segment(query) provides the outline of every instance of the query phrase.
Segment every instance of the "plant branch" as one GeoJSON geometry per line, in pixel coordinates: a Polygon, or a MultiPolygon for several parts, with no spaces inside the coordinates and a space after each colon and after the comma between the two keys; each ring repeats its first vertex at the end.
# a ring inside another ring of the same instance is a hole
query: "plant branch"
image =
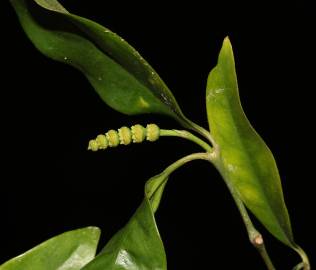
{"type": "Polygon", "coordinates": [[[232,196],[240,213],[248,233],[248,236],[251,243],[258,251],[262,258],[265,263],[268,270],[275,270],[275,268],[266,250],[263,239],[262,235],[260,234],[254,226],[242,201],[238,192],[232,185],[228,180],[225,181],[232,196]]]}
{"type": "Polygon", "coordinates": [[[217,145],[215,141],[209,131],[208,131],[202,127],[195,123],[190,120],[187,119],[188,123],[187,127],[197,132],[204,137],[211,143],[213,147],[216,147],[217,145]]]}
{"type": "Polygon", "coordinates": [[[205,160],[210,161],[210,154],[208,153],[195,153],[186,156],[176,161],[167,167],[162,173],[168,175],[170,174],[177,169],[187,163],[191,161],[200,159],[201,160],[205,160]]]}
{"type": "MultiPolygon", "coordinates": [[[[243,221],[247,230],[249,239],[253,246],[257,249],[265,264],[268,270],[276,270],[269,256],[265,247],[262,235],[260,234],[254,226],[242,201],[238,192],[232,185],[229,181],[225,181],[232,196],[234,200],[241,215],[243,221]]],[[[199,159],[206,160],[212,162],[214,158],[212,153],[195,153],[184,157],[178,160],[166,168],[162,173],[169,175],[174,171],[188,162],[199,159]]],[[[297,268],[296,270],[302,269],[301,268],[297,268]]],[[[308,270],[310,269],[305,269],[308,270]]]]}
{"type": "Polygon", "coordinates": [[[302,260],[302,262],[298,264],[298,265],[293,268],[293,270],[310,270],[311,268],[309,260],[307,255],[303,249],[300,246],[296,245],[294,249],[300,256],[302,260]]]}
{"type": "MultiPolygon", "coordinates": [[[[242,201],[238,192],[232,185],[229,181],[225,181],[232,196],[234,200],[241,215],[243,221],[247,230],[249,239],[253,246],[257,249],[265,264],[268,270],[276,270],[269,256],[265,247],[262,235],[260,234],[254,226],[242,201]]],[[[206,160],[212,162],[214,158],[212,153],[195,153],[184,157],[178,160],[166,168],[162,173],[169,175],[174,171],[188,162],[198,159],[206,160]]],[[[174,130],[166,130],[167,135],[170,132],[179,132],[174,130]]],[[[293,270],[299,270],[299,268],[293,270]]],[[[192,133],[191,135],[195,137],[192,133]]]]}
{"type": "Polygon", "coordinates": [[[203,148],[204,150],[208,152],[212,152],[212,147],[204,141],[199,138],[191,133],[185,130],[170,130],[160,129],[160,136],[171,136],[180,137],[191,141],[194,142],[203,148]]]}

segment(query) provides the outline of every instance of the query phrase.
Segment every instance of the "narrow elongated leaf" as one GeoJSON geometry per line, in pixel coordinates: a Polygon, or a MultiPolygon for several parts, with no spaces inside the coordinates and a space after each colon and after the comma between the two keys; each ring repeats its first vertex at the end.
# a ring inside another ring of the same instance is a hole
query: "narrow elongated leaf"
{"type": "Polygon", "coordinates": [[[88,227],[86,228],[72,231],[64,233],[45,242],[37,246],[23,254],[17,257],[12,259],[0,266],[0,270],[74,270],[78,270],[80,269],[94,258],[100,234],[100,230],[95,227],[88,227]]]}
{"type": "Polygon", "coordinates": [[[162,270],[166,270],[167,268],[166,257],[163,245],[155,222],[154,213],[157,209],[166,183],[168,179],[168,174],[161,174],[151,178],[146,184],[145,191],[145,198],[136,212],[124,228],[119,231],[109,242],[95,259],[83,268],[83,270],[162,270]]]}
{"type": "Polygon", "coordinates": [[[190,126],[189,122],[183,115],[174,97],[166,85],[148,63],[141,57],[137,51],[121,38],[106,28],[90,20],[71,14],[55,0],[10,0],[18,16],[24,30],[37,49],[50,58],[73,66],[78,69],[85,75],[102,99],[110,106],[116,110],[125,114],[158,113],[169,115],[176,119],[184,126],[190,126]],[[33,13],[41,13],[40,20],[33,13]],[[54,29],[48,26],[53,25],[54,29]]]}
{"type": "Polygon", "coordinates": [[[264,142],[255,131],[247,119],[241,106],[239,97],[233,52],[229,39],[227,37],[220,52],[217,65],[211,72],[208,77],[206,97],[208,118],[211,131],[216,142],[219,146],[220,154],[217,166],[225,179],[233,184],[240,194],[243,201],[246,205],[272,234],[281,241],[290,246],[294,244],[289,217],[284,201],[280,179],[277,167],[273,156],[271,152],[264,142]]]}

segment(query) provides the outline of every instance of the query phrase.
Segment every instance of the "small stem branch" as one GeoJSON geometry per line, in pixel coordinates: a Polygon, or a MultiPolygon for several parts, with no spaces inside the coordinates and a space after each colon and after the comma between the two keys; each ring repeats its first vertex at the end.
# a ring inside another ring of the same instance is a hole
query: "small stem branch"
{"type": "Polygon", "coordinates": [[[217,145],[215,141],[209,131],[208,131],[202,127],[198,125],[190,120],[187,119],[188,123],[188,128],[189,128],[197,132],[204,137],[211,143],[213,147],[216,147],[217,145]]]}
{"type": "Polygon", "coordinates": [[[199,138],[191,133],[187,131],[183,130],[169,130],[161,129],[160,132],[160,136],[171,136],[180,137],[191,141],[194,142],[203,148],[205,151],[210,152],[212,151],[212,147],[204,141],[199,138]]]}
{"type": "Polygon", "coordinates": [[[275,269],[275,268],[267,252],[264,244],[263,239],[262,240],[262,245],[260,245],[256,246],[256,247],[258,251],[265,263],[267,267],[267,269],[271,270],[275,269]]]}
{"type": "Polygon", "coordinates": [[[303,249],[300,246],[296,245],[295,248],[296,251],[300,256],[302,260],[302,262],[298,264],[298,265],[293,268],[293,270],[310,270],[311,268],[309,260],[307,255],[303,249]]]}
{"type": "Polygon", "coordinates": [[[268,270],[275,270],[275,268],[266,250],[263,239],[262,235],[257,231],[253,224],[243,203],[238,192],[235,189],[229,181],[225,181],[232,196],[235,202],[240,213],[244,223],[247,230],[249,239],[252,244],[258,251],[262,258],[265,263],[268,270]]]}
{"type": "MultiPolygon", "coordinates": [[[[276,270],[269,256],[265,247],[262,235],[260,234],[254,226],[242,201],[238,192],[232,185],[229,181],[225,181],[232,196],[234,200],[241,215],[243,221],[247,230],[249,239],[252,244],[257,250],[264,262],[268,270],[276,270]]],[[[169,175],[174,171],[185,164],[193,160],[201,159],[202,160],[206,160],[212,163],[214,160],[213,153],[195,153],[184,157],[178,160],[166,168],[162,173],[168,175],[169,175]]],[[[167,137],[170,132],[179,132],[172,130],[162,130],[165,132],[167,137]]],[[[298,270],[302,268],[296,268],[293,270],[298,270]]],[[[310,270],[307,267],[306,270],[310,270]]],[[[192,133],[191,135],[195,137],[192,133]]]]}
{"type": "Polygon", "coordinates": [[[200,159],[201,160],[205,160],[210,161],[210,159],[211,153],[207,153],[203,152],[205,153],[197,153],[191,154],[181,158],[170,165],[166,168],[160,173],[154,176],[148,181],[147,182],[145,188],[146,195],[149,200],[151,200],[155,194],[157,195],[155,199],[151,201],[151,206],[154,214],[157,210],[159,206],[160,200],[162,194],[163,187],[166,183],[167,182],[169,177],[173,172],[187,163],[191,161],[200,159]],[[158,191],[160,186],[162,189],[158,191]],[[153,182],[154,181],[157,183],[153,184],[153,182]],[[156,193],[157,191],[159,192],[157,194],[156,193]]]}
{"type": "Polygon", "coordinates": [[[176,161],[167,167],[163,172],[163,173],[168,175],[170,174],[177,169],[187,163],[191,161],[200,159],[201,160],[205,160],[210,161],[210,154],[208,153],[195,153],[186,156],[176,161]]]}

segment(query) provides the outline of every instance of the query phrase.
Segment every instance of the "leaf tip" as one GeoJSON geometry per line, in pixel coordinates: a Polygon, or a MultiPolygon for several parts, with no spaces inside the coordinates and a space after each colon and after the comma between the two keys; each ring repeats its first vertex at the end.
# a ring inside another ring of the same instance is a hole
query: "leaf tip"
{"type": "Polygon", "coordinates": [[[234,68],[234,55],[232,45],[228,36],[226,36],[223,41],[222,47],[219,54],[218,60],[218,64],[223,65],[223,64],[226,65],[229,63],[230,63],[229,65],[234,68]]]}
{"type": "Polygon", "coordinates": [[[226,36],[224,39],[224,43],[226,43],[230,44],[230,40],[229,36],[226,36]]]}
{"type": "Polygon", "coordinates": [[[222,46],[222,50],[227,51],[232,51],[232,46],[229,36],[226,36],[224,39],[222,46]]]}
{"type": "Polygon", "coordinates": [[[83,229],[84,230],[88,233],[97,241],[99,240],[101,233],[101,229],[97,227],[93,226],[90,226],[83,229]]]}

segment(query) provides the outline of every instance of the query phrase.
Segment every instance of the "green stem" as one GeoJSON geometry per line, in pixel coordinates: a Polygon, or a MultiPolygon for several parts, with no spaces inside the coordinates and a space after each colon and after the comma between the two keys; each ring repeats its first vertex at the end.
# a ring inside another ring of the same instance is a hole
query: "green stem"
{"type": "Polygon", "coordinates": [[[294,249],[296,250],[296,251],[300,256],[302,260],[303,261],[292,269],[295,270],[299,270],[303,269],[304,270],[309,270],[311,269],[309,260],[307,255],[303,249],[297,245],[296,245],[294,249]]]}
{"type": "Polygon", "coordinates": [[[275,270],[275,268],[266,250],[262,236],[256,229],[253,224],[243,203],[238,192],[237,191],[230,182],[231,181],[225,181],[232,196],[235,202],[240,213],[244,223],[247,230],[249,239],[252,244],[258,251],[262,258],[265,263],[268,270],[275,270]]]}
{"type": "Polygon", "coordinates": [[[208,131],[202,127],[198,125],[190,120],[187,119],[187,127],[197,132],[204,137],[211,143],[213,147],[216,147],[217,145],[215,141],[209,131],[208,131]]]}
{"type": "Polygon", "coordinates": [[[213,148],[208,144],[207,143],[191,133],[185,130],[170,130],[160,129],[160,136],[171,136],[180,137],[191,141],[194,142],[200,146],[206,151],[208,152],[212,152],[213,148]]]}
{"type": "Polygon", "coordinates": [[[176,161],[167,167],[162,173],[168,175],[170,174],[177,169],[187,163],[193,160],[199,160],[197,159],[210,161],[210,154],[208,153],[195,153],[186,156],[176,161]]]}
{"type": "MultiPolygon", "coordinates": [[[[238,192],[235,189],[229,181],[226,181],[229,190],[235,202],[240,213],[248,233],[248,236],[252,244],[258,251],[262,258],[265,263],[268,270],[276,270],[266,250],[262,236],[256,229],[253,224],[243,203],[238,192]]],[[[178,160],[166,168],[163,172],[163,174],[170,175],[174,171],[188,162],[199,159],[206,160],[212,163],[214,159],[213,153],[195,153],[184,157],[178,160]]],[[[165,132],[169,133],[169,130],[165,132]]]]}
{"type": "MultiPolygon", "coordinates": [[[[268,270],[276,270],[266,250],[262,236],[256,229],[253,224],[243,203],[238,192],[237,192],[229,181],[225,181],[240,213],[244,223],[247,230],[250,241],[253,245],[258,251],[262,258],[268,270]]],[[[201,159],[202,160],[206,160],[212,163],[214,162],[214,153],[195,153],[184,157],[178,160],[167,167],[167,168],[161,173],[165,175],[169,175],[177,169],[187,163],[193,160],[201,159]]],[[[182,133],[182,131],[170,130],[161,130],[162,133],[166,134],[161,136],[179,136],[178,134],[174,135],[173,132],[178,133],[178,132],[182,133]]],[[[202,146],[205,142],[200,139],[189,133],[194,138],[193,140],[191,136],[191,140],[197,143],[202,146]],[[196,142],[196,137],[199,140],[196,142]]],[[[299,268],[294,270],[301,269],[299,268]]]]}
{"type": "Polygon", "coordinates": [[[206,160],[210,161],[211,153],[207,153],[203,152],[204,153],[197,153],[191,154],[180,159],[171,164],[160,173],[151,178],[146,184],[145,190],[147,198],[152,201],[151,202],[151,206],[154,214],[157,210],[159,206],[160,200],[164,186],[168,180],[170,174],[180,167],[191,161],[200,159],[201,160],[206,160]],[[156,197],[152,197],[156,195],[155,194],[158,196],[156,197]]]}
{"type": "MultiPolygon", "coordinates": [[[[253,224],[243,203],[238,192],[235,189],[229,181],[225,181],[241,215],[243,221],[247,230],[249,239],[253,246],[257,249],[263,260],[268,270],[276,270],[266,250],[262,236],[256,229],[253,224]]],[[[162,173],[166,175],[170,175],[174,171],[188,162],[199,159],[206,160],[210,162],[214,162],[214,153],[195,153],[190,155],[183,157],[167,167],[162,173]]],[[[167,130],[166,134],[173,131],[171,130],[167,130]]],[[[195,135],[190,134],[193,136],[195,135]]]]}

